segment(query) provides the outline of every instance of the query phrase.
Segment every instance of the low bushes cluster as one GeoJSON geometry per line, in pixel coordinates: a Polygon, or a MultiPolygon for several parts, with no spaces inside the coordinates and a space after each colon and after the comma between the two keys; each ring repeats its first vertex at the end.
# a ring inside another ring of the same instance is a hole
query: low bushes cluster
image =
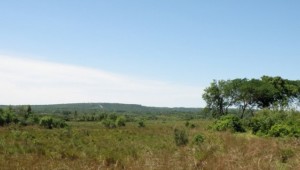
{"type": "Polygon", "coordinates": [[[226,115],[219,118],[221,119],[216,120],[212,126],[210,127],[214,130],[219,131],[226,131],[228,130],[232,132],[245,132],[245,130],[240,119],[236,115],[228,114],[230,115],[226,115]]]}
{"type": "Polygon", "coordinates": [[[10,108],[3,110],[1,108],[0,113],[0,126],[4,126],[12,124],[17,124],[22,126],[35,125],[39,125],[50,129],[55,128],[63,128],[67,126],[67,125],[63,119],[58,118],[54,118],[50,116],[47,116],[41,117],[35,114],[29,109],[22,111],[16,111],[13,109],[10,108]]]}
{"type": "Polygon", "coordinates": [[[247,128],[254,134],[260,136],[283,137],[287,136],[291,137],[295,137],[300,138],[300,117],[299,113],[287,112],[282,112],[267,110],[261,110],[256,113],[253,117],[246,119],[241,119],[236,116],[231,114],[220,117],[220,119],[216,120],[211,127],[213,130],[220,131],[224,131],[229,130],[232,132],[245,132],[247,128]]]}
{"type": "Polygon", "coordinates": [[[12,124],[18,124],[23,126],[32,125],[38,123],[38,117],[31,112],[29,113],[26,111],[20,113],[16,113],[16,111],[10,108],[9,108],[2,110],[1,108],[0,113],[0,126],[4,126],[12,124]]]}
{"type": "Polygon", "coordinates": [[[254,116],[254,117],[250,119],[248,126],[252,131],[252,133],[261,136],[265,136],[282,137],[287,136],[296,137],[300,137],[300,118],[298,114],[299,113],[285,112],[273,112],[269,110],[264,110],[259,112],[254,116]]]}
{"type": "Polygon", "coordinates": [[[103,120],[102,121],[102,125],[103,123],[104,127],[109,128],[114,128],[119,127],[126,126],[126,118],[123,116],[118,116],[114,114],[110,114],[112,115],[107,116],[107,118],[103,120]]]}
{"type": "Polygon", "coordinates": [[[15,114],[12,112],[8,110],[4,111],[2,111],[4,110],[0,111],[0,126],[8,125],[12,123],[18,123],[19,121],[19,120],[16,115],[17,114],[15,114]]]}
{"type": "Polygon", "coordinates": [[[50,129],[55,128],[63,128],[67,126],[67,125],[63,119],[54,118],[50,116],[45,116],[41,118],[39,122],[39,125],[46,128],[50,129]]]}

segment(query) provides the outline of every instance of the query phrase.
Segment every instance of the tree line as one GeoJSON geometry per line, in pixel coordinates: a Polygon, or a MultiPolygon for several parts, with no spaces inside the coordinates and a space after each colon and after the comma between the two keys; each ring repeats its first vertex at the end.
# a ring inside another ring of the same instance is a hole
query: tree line
{"type": "Polygon", "coordinates": [[[242,119],[246,113],[254,114],[252,113],[256,110],[265,108],[277,110],[283,110],[294,107],[299,102],[300,98],[300,80],[292,80],[284,79],[278,76],[274,77],[267,76],[263,76],[259,79],[249,79],[245,78],[243,79],[239,78],[231,80],[215,80],[204,90],[203,99],[207,102],[206,110],[210,112],[214,117],[219,117],[227,114],[231,108],[238,109],[242,119]]]}

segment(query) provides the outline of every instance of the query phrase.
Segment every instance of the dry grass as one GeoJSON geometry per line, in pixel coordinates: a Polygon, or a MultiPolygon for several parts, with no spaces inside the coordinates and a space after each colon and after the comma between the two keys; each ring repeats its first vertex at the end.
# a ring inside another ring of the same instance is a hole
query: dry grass
{"type": "Polygon", "coordinates": [[[36,127],[27,127],[23,128],[15,127],[8,127],[0,128],[0,169],[10,170],[13,169],[55,169],[59,170],[64,169],[135,169],[210,169],[247,169],[251,170],[268,169],[300,169],[300,139],[281,139],[256,137],[250,134],[233,134],[226,132],[222,133],[218,133],[206,130],[207,125],[211,122],[199,120],[191,123],[197,124],[195,129],[187,129],[189,136],[189,145],[182,147],[177,147],[174,142],[173,133],[174,128],[184,128],[184,121],[172,121],[162,122],[158,121],[146,122],[146,128],[138,128],[136,123],[127,124],[125,128],[111,129],[105,129],[98,123],[71,123],[71,129],[57,129],[49,130],[36,127]],[[204,144],[196,145],[192,144],[193,137],[200,132],[205,138],[204,144]]]}
{"type": "Polygon", "coordinates": [[[251,170],[268,169],[300,169],[300,157],[299,143],[291,139],[287,141],[278,139],[270,138],[247,137],[240,135],[233,135],[229,133],[219,133],[218,135],[222,141],[221,146],[219,144],[219,152],[216,151],[207,158],[203,160],[200,160],[203,169],[247,169],[251,170]],[[282,157],[284,156],[286,150],[290,150],[294,153],[288,158],[287,162],[284,162],[282,157]]]}

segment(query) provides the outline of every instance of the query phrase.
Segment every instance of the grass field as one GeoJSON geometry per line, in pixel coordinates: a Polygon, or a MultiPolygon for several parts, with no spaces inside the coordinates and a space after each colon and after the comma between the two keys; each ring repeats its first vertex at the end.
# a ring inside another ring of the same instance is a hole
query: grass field
{"type": "Polygon", "coordinates": [[[207,129],[208,125],[213,121],[205,120],[196,120],[189,122],[197,126],[194,128],[187,128],[184,121],[165,121],[155,120],[155,121],[145,121],[145,127],[141,128],[136,122],[127,123],[125,127],[120,127],[112,129],[104,128],[102,124],[98,122],[69,122],[69,127],[61,129],[45,129],[38,126],[29,126],[25,127],[14,125],[0,127],[0,169],[84,169],[165,169],[265,169],[300,169],[300,140],[292,138],[280,138],[260,137],[254,136],[248,133],[241,134],[237,133],[233,134],[228,132],[215,132],[207,129]],[[184,146],[176,146],[174,139],[174,128],[185,130],[189,140],[188,144],[184,146]],[[194,138],[197,134],[201,134],[205,139],[203,143],[193,143],[194,138]]]}

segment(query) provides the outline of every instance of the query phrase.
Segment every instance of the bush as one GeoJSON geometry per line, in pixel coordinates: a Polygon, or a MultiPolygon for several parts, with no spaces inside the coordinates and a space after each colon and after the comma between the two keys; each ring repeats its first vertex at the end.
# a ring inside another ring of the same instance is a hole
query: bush
{"type": "Polygon", "coordinates": [[[188,142],[188,137],[185,131],[184,130],[174,129],[174,136],[175,144],[178,146],[185,146],[188,142]]]}
{"type": "Polygon", "coordinates": [[[291,134],[292,130],[290,126],[283,124],[275,124],[275,125],[271,127],[270,131],[267,133],[271,136],[276,137],[280,137],[289,136],[291,134]]]}
{"type": "Polygon", "coordinates": [[[108,115],[108,119],[110,119],[114,121],[118,118],[116,114],[114,113],[108,115]]]}
{"type": "Polygon", "coordinates": [[[30,125],[39,124],[40,120],[38,116],[34,115],[35,116],[31,116],[26,119],[24,118],[20,118],[22,119],[18,120],[19,125],[26,126],[30,125]]]}
{"type": "Polygon", "coordinates": [[[195,136],[193,140],[193,143],[199,145],[204,142],[205,138],[204,139],[203,135],[199,134],[195,136]]]}
{"type": "Polygon", "coordinates": [[[126,120],[124,116],[119,116],[119,118],[118,116],[115,122],[117,127],[118,126],[119,127],[127,125],[125,123],[126,120]]]}
{"type": "Polygon", "coordinates": [[[214,122],[214,124],[210,127],[213,129],[219,131],[223,131],[230,130],[232,132],[245,132],[245,129],[244,129],[240,120],[237,116],[229,114],[230,115],[227,115],[220,117],[220,119],[214,122]]]}
{"type": "Polygon", "coordinates": [[[53,127],[58,128],[63,128],[67,126],[66,122],[64,121],[66,120],[60,119],[54,119],[53,122],[53,127]]]}
{"type": "Polygon", "coordinates": [[[5,121],[4,117],[0,114],[0,126],[4,126],[5,122],[5,121]]]}
{"type": "Polygon", "coordinates": [[[196,127],[196,125],[195,124],[191,124],[190,127],[191,129],[192,127],[192,129],[196,127]]]}
{"type": "Polygon", "coordinates": [[[297,123],[299,124],[292,127],[292,132],[291,136],[298,138],[300,138],[300,124],[299,126],[300,122],[297,123]]]}
{"type": "Polygon", "coordinates": [[[48,116],[45,116],[41,118],[40,121],[39,125],[49,129],[56,128],[63,128],[67,126],[67,125],[63,119],[59,119],[48,116]]]}
{"type": "Polygon", "coordinates": [[[39,122],[40,126],[46,127],[44,128],[52,129],[53,127],[53,118],[49,116],[44,116],[46,117],[42,117],[40,120],[40,124],[39,122]]]}
{"type": "Polygon", "coordinates": [[[109,128],[113,128],[125,126],[126,124],[125,125],[126,120],[124,116],[118,116],[118,118],[115,114],[111,114],[110,116],[103,120],[102,121],[102,125],[103,123],[104,127],[109,128]]]}
{"type": "Polygon", "coordinates": [[[138,127],[141,128],[145,127],[145,125],[143,121],[139,121],[138,123],[138,127]]]}
{"type": "Polygon", "coordinates": [[[112,129],[110,128],[116,128],[115,122],[113,120],[109,119],[106,119],[102,121],[102,125],[103,123],[104,127],[112,129]]]}
{"type": "Polygon", "coordinates": [[[272,127],[272,126],[276,124],[276,122],[278,123],[282,121],[283,121],[284,118],[278,113],[274,113],[268,110],[261,110],[263,111],[259,111],[250,121],[249,126],[252,131],[253,134],[263,135],[267,135],[272,127]]]}
{"type": "Polygon", "coordinates": [[[265,110],[258,112],[250,121],[249,126],[252,131],[253,134],[260,135],[276,137],[292,136],[293,137],[300,137],[300,127],[299,118],[297,114],[286,112],[275,112],[267,110],[265,110]]]}
{"type": "Polygon", "coordinates": [[[189,127],[190,123],[189,121],[186,121],[185,124],[186,127],[189,127]]]}
{"type": "Polygon", "coordinates": [[[0,126],[8,125],[12,123],[18,123],[19,120],[18,119],[15,113],[11,111],[7,110],[3,111],[0,114],[0,126]]]}

